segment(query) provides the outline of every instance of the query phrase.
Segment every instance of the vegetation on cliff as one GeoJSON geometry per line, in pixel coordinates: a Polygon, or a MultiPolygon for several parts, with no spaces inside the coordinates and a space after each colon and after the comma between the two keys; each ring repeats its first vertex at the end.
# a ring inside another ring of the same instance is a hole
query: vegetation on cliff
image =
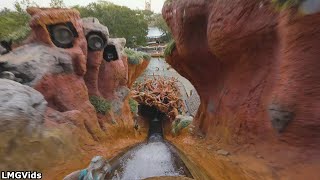
{"type": "Polygon", "coordinates": [[[138,104],[139,106],[138,102],[131,98],[130,97],[129,102],[131,112],[135,114],[138,113],[138,104]]]}
{"type": "Polygon", "coordinates": [[[176,48],[176,44],[174,40],[171,40],[167,45],[165,50],[164,53],[165,57],[170,56],[175,48],[176,48]]]}
{"type": "Polygon", "coordinates": [[[141,64],[143,60],[148,60],[148,62],[151,58],[152,57],[148,54],[143,52],[137,51],[134,50],[129,48],[125,48],[124,52],[125,52],[128,58],[128,63],[131,64],[135,65],[140,64],[141,64]]]}
{"type": "Polygon", "coordinates": [[[95,108],[97,112],[97,113],[104,114],[104,115],[109,111],[110,111],[112,107],[111,103],[104,99],[104,98],[97,96],[90,96],[90,98],[89,98],[91,103],[95,108]]]}
{"type": "Polygon", "coordinates": [[[272,2],[276,7],[276,8],[280,10],[284,9],[298,6],[298,5],[304,1],[305,0],[272,0],[272,2]]]}

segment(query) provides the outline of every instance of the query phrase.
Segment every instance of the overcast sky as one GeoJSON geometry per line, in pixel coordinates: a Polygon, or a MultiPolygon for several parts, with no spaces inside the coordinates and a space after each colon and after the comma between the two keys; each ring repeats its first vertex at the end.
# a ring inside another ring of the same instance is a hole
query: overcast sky
{"type": "MultiPolygon", "coordinates": [[[[126,6],[132,9],[144,9],[145,5],[145,0],[108,0],[106,1],[112,2],[116,4],[126,6]]],[[[92,2],[96,2],[99,0],[64,0],[64,2],[68,7],[76,5],[86,5],[92,2]]],[[[164,2],[164,0],[152,0],[152,11],[159,13],[160,13],[164,2]]],[[[14,9],[14,2],[17,0],[0,0],[0,9],[5,8],[14,9]]],[[[40,6],[46,7],[49,6],[50,0],[32,0],[40,6]]]]}

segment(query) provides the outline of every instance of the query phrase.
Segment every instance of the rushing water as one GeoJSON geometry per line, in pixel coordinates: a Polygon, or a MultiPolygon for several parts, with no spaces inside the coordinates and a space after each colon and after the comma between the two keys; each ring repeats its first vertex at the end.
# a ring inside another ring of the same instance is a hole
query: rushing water
{"type": "Polygon", "coordinates": [[[186,176],[191,177],[190,173],[181,160],[177,155],[173,148],[167,142],[163,141],[161,135],[154,135],[149,138],[148,143],[145,143],[138,146],[127,152],[123,157],[119,159],[119,163],[114,169],[109,179],[116,180],[137,180],[144,179],[149,177],[166,176],[186,176]]]}

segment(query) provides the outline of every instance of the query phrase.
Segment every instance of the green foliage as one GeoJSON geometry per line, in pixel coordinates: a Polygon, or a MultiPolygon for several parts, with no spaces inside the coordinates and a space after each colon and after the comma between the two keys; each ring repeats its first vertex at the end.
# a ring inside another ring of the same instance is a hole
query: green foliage
{"type": "Polygon", "coordinates": [[[151,55],[147,53],[144,53],[142,52],[143,59],[149,61],[151,60],[151,55]]]}
{"type": "Polygon", "coordinates": [[[22,0],[18,1],[15,1],[14,7],[15,5],[15,10],[19,12],[25,12],[25,10],[29,7],[38,7],[38,6],[34,1],[30,0],[22,0]]]}
{"type": "Polygon", "coordinates": [[[176,48],[176,44],[174,40],[171,40],[167,45],[165,50],[164,53],[165,57],[170,56],[175,48],[176,48]]]}
{"type": "Polygon", "coordinates": [[[276,7],[276,8],[280,10],[289,8],[298,6],[298,5],[304,1],[305,0],[272,0],[272,2],[276,7]]]}
{"type": "Polygon", "coordinates": [[[110,32],[110,37],[122,37],[126,38],[128,47],[134,47],[138,45],[146,45],[146,39],[148,28],[148,23],[145,18],[145,14],[140,11],[131,10],[127,7],[123,6],[119,6],[105,1],[100,1],[96,3],[91,3],[86,6],[75,6],[74,8],[80,12],[82,17],[96,17],[100,22],[108,27],[110,32]]]}
{"type": "Polygon", "coordinates": [[[21,10],[21,5],[16,5],[18,11],[12,11],[8,9],[4,9],[0,11],[0,40],[13,40],[13,42],[18,43],[24,40],[28,36],[30,32],[30,28],[28,24],[30,17],[26,12],[21,10]]]}
{"type": "Polygon", "coordinates": [[[131,64],[135,65],[140,64],[141,64],[143,60],[148,60],[148,62],[151,58],[152,57],[148,54],[143,52],[137,51],[135,51],[129,48],[125,48],[124,51],[126,54],[128,58],[128,63],[131,64]]]}
{"type": "Polygon", "coordinates": [[[89,99],[91,103],[95,108],[97,112],[105,115],[108,111],[110,111],[112,107],[111,103],[104,99],[104,98],[97,96],[90,96],[89,99]]]}
{"type": "MultiPolygon", "coordinates": [[[[4,40],[8,41],[11,40],[16,43],[20,43],[21,42],[27,38],[31,31],[31,30],[28,24],[30,17],[26,11],[25,10],[29,7],[34,6],[38,6],[34,1],[30,0],[19,0],[21,1],[16,1],[14,5],[15,7],[15,11],[10,10],[8,9],[4,9],[0,11],[0,40],[4,40]]],[[[65,7],[63,0],[51,0],[50,6],[55,8],[60,7],[65,7]]]]}
{"type": "Polygon", "coordinates": [[[65,7],[64,1],[62,0],[51,0],[50,5],[50,7],[55,8],[61,8],[65,7]]]}
{"type": "Polygon", "coordinates": [[[132,113],[137,114],[138,112],[138,102],[131,98],[129,100],[130,109],[132,113]]]}
{"type": "Polygon", "coordinates": [[[125,48],[124,52],[127,54],[128,59],[128,63],[136,65],[139,64],[141,64],[143,60],[143,58],[142,54],[141,54],[138,52],[128,48],[125,48]]]}
{"type": "Polygon", "coordinates": [[[172,0],[167,0],[163,3],[166,5],[166,4],[170,4],[174,1],[172,0]]]}
{"type": "Polygon", "coordinates": [[[172,38],[171,32],[167,24],[162,16],[162,14],[154,14],[153,17],[153,21],[150,26],[156,27],[164,33],[164,35],[163,39],[165,42],[169,42],[172,38]]]}
{"type": "Polygon", "coordinates": [[[174,121],[173,122],[171,127],[171,131],[173,134],[174,135],[178,135],[182,130],[186,128],[192,123],[193,119],[192,117],[188,116],[182,116],[180,115],[175,118],[178,118],[174,121]]]}

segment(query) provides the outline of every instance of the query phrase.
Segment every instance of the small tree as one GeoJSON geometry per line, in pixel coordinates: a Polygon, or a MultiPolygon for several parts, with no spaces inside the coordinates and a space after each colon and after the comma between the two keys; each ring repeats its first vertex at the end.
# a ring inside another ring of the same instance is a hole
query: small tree
{"type": "Polygon", "coordinates": [[[55,8],[61,8],[65,7],[64,1],[62,0],[51,0],[50,5],[50,7],[55,8]]]}

